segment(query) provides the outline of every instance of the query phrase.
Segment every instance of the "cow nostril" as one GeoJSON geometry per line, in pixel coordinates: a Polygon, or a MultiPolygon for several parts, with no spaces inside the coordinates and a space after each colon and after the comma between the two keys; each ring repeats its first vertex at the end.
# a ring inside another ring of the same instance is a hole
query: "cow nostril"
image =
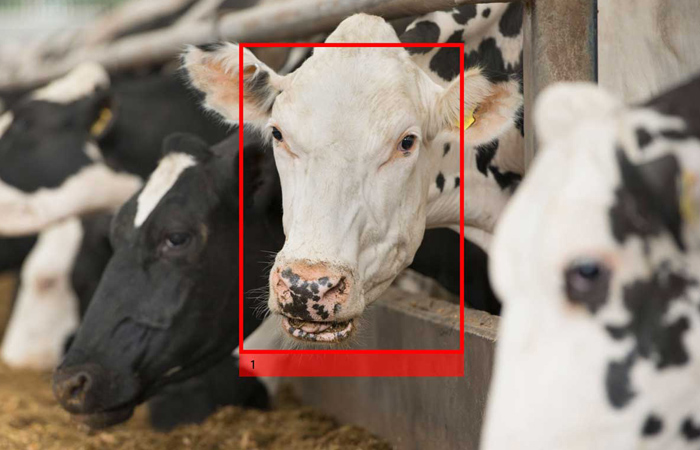
{"type": "Polygon", "coordinates": [[[339,281],[327,291],[325,295],[329,295],[334,293],[343,294],[345,293],[346,287],[346,281],[345,277],[341,277],[339,281]]]}
{"type": "Polygon", "coordinates": [[[87,390],[89,383],[89,379],[87,375],[83,373],[79,373],[76,377],[73,378],[69,392],[69,397],[72,399],[76,399],[87,390]]]}
{"type": "Polygon", "coordinates": [[[82,408],[87,394],[90,389],[92,384],[92,380],[89,374],[85,372],[79,372],[79,373],[69,378],[56,386],[56,390],[57,398],[66,406],[77,408],[82,408]]]}

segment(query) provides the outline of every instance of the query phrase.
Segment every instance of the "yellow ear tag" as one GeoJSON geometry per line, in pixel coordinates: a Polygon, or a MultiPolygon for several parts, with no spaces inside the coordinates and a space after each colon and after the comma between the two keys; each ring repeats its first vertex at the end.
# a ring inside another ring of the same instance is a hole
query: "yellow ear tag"
{"type": "Polygon", "coordinates": [[[107,127],[111,121],[113,117],[113,115],[110,108],[106,107],[101,110],[98,118],[91,127],[90,132],[93,137],[97,137],[101,135],[107,127]]]}
{"type": "Polygon", "coordinates": [[[697,182],[697,177],[692,172],[684,172],[682,176],[681,185],[680,211],[683,219],[685,221],[689,224],[693,225],[697,222],[698,216],[698,210],[695,203],[694,188],[697,182]]]}
{"type": "Polygon", "coordinates": [[[463,131],[466,131],[475,121],[473,111],[472,111],[465,114],[464,121],[464,126],[463,131]]]}

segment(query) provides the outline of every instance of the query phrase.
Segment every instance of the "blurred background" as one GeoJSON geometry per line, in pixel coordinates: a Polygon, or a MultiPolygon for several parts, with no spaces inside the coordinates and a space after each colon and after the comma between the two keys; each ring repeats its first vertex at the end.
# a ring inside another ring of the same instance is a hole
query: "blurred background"
{"type": "Polygon", "coordinates": [[[41,37],[53,34],[60,30],[73,30],[81,28],[97,15],[117,6],[126,0],[3,0],[0,4],[0,27],[3,31],[3,40],[2,45],[15,45],[24,39],[41,37]]]}

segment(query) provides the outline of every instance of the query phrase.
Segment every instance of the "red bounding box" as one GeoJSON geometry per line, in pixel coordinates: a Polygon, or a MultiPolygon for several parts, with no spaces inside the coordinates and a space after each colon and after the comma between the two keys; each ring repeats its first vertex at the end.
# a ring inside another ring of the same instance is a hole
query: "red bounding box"
{"type": "MultiPolygon", "coordinates": [[[[239,240],[239,321],[239,343],[240,376],[284,376],[298,377],[302,376],[345,377],[354,376],[387,377],[392,376],[425,377],[464,376],[465,362],[464,321],[464,183],[460,183],[460,281],[460,349],[383,350],[329,349],[299,350],[252,350],[244,348],[243,324],[244,296],[245,288],[243,284],[244,256],[244,213],[243,166],[244,132],[239,134],[239,240]]],[[[424,47],[430,48],[450,47],[459,49],[460,67],[460,129],[464,131],[464,43],[249,43],[239,43],[239,67],[243,66],[243,48],[248,47],[424,47]]],[[[239,77],[239,111],[240,123],[244,123],[243,98],[243,77],[239,77]]],[[[460,179],[464,180],[464,133],[460,133],[460,179]]]]}

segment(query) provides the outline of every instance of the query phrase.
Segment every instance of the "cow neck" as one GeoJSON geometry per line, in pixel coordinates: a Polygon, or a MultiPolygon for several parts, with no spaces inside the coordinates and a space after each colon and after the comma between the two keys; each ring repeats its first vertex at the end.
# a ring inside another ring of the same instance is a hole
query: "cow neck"
{"type": "MultiPolygon", "coordinates": [[[[511,128],[499,140],[498,150],[485,165],[480,149],[465,145],[464,164],[464,180],[460,175],[459,135],[454,133],[438,136],[431,145],[432,159],[428,197],[426,223],[427,228],[447,227],[459,231],[461,217],[460,206],[460,187],[465,186],[464,211],[465,234],[486,249],[490,241],[490,236],[501,212],[513,190],[514,185],[505,185],[504,178],[522,175],[524,171],[523,140],[517,128],[511,128]]],[[[461,13],[445,12],[435,12],[421,17],[416,22],[432,22],[438,24],[440,29],[438,42],[463,42],[465,46],[465,62],[487,40],[509,12],[509,4],[495,4],[489,6],[489,15],[484,15],[477,20],[476,8],[462,8],[461,13]],[[455,20],[445,19],[450,14],[455,20]]],[[[436,82],[446,88],[451,80],[442,78],[441,73],[459,73],[459,68],[432,66],[431,62],[435,53],[451,51],[445,48],[425,53],[418,50],[412,51],[411,58],[420,67],[436,82]]],[[[399,38],[403,42],[415,42],[417,28],[406,32],[399,38]]],[[[520,72],[520,67],[512,67],[510,73],[520,72]]],[[[455,64],[459,65],[459,60],[455,58],[455,64]]],[[[479,63],[472,61],[472,65],[479,63]]]]}

